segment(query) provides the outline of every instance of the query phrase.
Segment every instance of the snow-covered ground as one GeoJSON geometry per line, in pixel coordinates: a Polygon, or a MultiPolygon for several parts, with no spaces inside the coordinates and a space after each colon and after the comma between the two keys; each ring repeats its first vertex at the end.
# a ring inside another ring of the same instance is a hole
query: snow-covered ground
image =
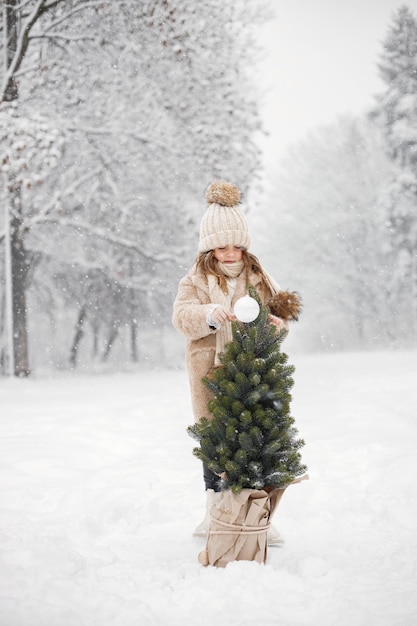
{"type": "Polygon", "coordinates": [[[0,379],[0,626],[171,626],[187,624],[226,626],[272,625],[287,626],[415,626],[417,619],[417,352],[295,356],[289,359],[296,367],[292,409],[300,435],[307,441],[302,455],[309,468],[310,480],[288,488],[273,520],[285,537],[285,546],[269,550],[267,565],[237,561],[222,569],[201,567],[196,558],[204,543],[190,535],[203,514],[204,500],[200,463],[191,453],[194,443],[185,433],[191,417],[186,374],[181,370],[137,371],[117,374],[61,375],[24,380],[0,379]]]}

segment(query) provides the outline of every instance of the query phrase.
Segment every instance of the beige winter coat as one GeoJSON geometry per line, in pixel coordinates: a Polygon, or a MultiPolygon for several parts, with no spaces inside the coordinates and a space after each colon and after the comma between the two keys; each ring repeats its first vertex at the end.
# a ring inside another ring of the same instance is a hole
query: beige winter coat
{"type": "MultiPolygon", "coordinates": [[[[189,378],[192,404],[195,421],[199,421],[203,417],[210,418],[207,407],[207,403],[211,396],[211,393],[202,382],[202,378],[207,375],[214,365],[216,345],[216,330],[211,329],[207,322],[207,314],[211,305],[216,303],[210,301],[209,289],[206,276],[202,273],[189,273],[180,281],[177,295],[174,303],[172,321],[175,328],[187,337],[186,362],[189,378]]],[[[248,282],[244,272],[237,278],[236,286],[232,302],[232,309],[236,300],[247,294],[248,283],[257,289],[261,301],[265,304],[273,294],[269,288],[265,286],[257,274],[250,274],[248,282]]]]}

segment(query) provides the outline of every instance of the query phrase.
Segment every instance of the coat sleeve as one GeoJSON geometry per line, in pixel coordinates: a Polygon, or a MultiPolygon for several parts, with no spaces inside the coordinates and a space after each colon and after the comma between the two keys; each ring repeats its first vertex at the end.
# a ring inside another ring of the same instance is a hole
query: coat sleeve
{"type": "Polygon", "coordinates": [[[217,332],[209,326],[207,320],[207,316],[213,305],[209,302],[205,303],[201,301],[198,290],[191,280],[190,276],[187,275],[180,281],[177,294],[174,303],[172,321],[174,327],[188,338],[192,340],[197,340],[217,332]]]}

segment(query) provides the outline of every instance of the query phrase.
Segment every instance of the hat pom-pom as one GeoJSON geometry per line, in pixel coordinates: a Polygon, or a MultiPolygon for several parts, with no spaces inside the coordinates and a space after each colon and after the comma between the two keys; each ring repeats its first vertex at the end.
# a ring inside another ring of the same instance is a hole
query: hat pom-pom
{"type": "Polygon", "coordinates": [[[238,205],[240,201],[240,192],[238,188],[235,184],[225,181],[216,181],[209,185],[206,191],[205,198],[208,204],[218,204],[224,206],[230,207],[238,205]]]}
{"type": "Polygon", "coordinates": [[[289,321],[297,321],[302,309],[302,305],[301,298],[297,292],[281,291],[270,298],[270,300],[266,303],[270,310],[271,314],[284,320],[289,321]]]}

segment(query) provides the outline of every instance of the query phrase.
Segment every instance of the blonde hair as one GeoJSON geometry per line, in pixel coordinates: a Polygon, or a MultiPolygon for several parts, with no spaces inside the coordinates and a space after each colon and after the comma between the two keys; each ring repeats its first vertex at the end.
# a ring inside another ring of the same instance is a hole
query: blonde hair
{"type": "MultiPolygon", "coordinates": [[[[200,252],[197,257],[195,262],[196,270],[201,272],[206,275],[211,274],[216,277],[219,285],[223,292],[227,294],[227,286],[226,277],[220,270],[219,263],[215,257],[213,249],[206,252],[200,252]]],[[[259,275],[264,283],[268,286],[268,281],[262,269],[260,262],[256,256],[244,249],[242,249],[242,260],[244,264],[244,269],[247,281],[251,272],[259,275]]]]}

